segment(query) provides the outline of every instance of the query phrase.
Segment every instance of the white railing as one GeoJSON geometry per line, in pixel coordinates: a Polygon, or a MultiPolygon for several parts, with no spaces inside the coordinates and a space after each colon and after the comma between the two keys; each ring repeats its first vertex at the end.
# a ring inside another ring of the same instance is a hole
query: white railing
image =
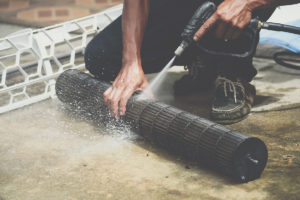
{"type": "Polygon", "coordinates": [[[93,37],[121,14],[122,8],[121,5],[109,9],[103,12],[63,23],[36,30],[26,29],[19,31],[4,38],[0,39],[0,113],[2,113],[44,100],[51,97],[55,97],[55,78],[65,70],[70,68],[77,69],[84,69],[84,63],[83,56],[84,50],[87,44],[93,37]]]}

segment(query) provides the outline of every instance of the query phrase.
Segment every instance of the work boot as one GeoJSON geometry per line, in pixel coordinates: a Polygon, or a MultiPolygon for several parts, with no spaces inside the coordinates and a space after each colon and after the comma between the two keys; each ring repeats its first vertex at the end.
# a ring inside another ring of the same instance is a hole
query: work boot
{"type": "Polygon", "coordinates": [[[208,91],[209,89],[213,89],[214,85],[214,82],[217,76],[216,70],[212,66],[208,66],[208,65],[204,60],[204,59],[199,56],[196,56],[195,60],[186,66],[185,67],[186,70],[188,70],[188,74],[185,75],[180,79],[175,82],[173,86],[175,96],[181,96],[199,92],[204,91],[208,91]]]}
{"type": "Polygon", "coordinates": [[[215,99],[214,99],[211,112],[211,119],[218,123],[223,124],[230,124],[238,122],[244,119],[250,112],[253,105],[256,92],[255,87],[249,83],[239,80],[233,81],[224,77],[218,77],[216,81],[215,99]]]}

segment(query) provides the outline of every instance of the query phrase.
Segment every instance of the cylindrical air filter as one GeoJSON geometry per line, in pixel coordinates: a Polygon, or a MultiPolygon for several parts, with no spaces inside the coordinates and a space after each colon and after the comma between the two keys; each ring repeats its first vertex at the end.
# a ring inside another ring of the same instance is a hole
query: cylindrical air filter
{"type": "MultiPolygon", "coordinates": [[[[268,155],[266,146],[259,138],[251,137],[218,124],[155,100],[138,100],[134,94],[128,102],[125,120],[130,122],[140,135],[169,151],[176,153],[187,159],[211,166],[215,169],[224,173],[228,174],[232,177],[242,182],[247,182],[256,179],[260,176],[266,165],[268,155]]],[[[104,120],[108,115],[108,110],[104,103],[103,94],[110,84],[94,78],[87,74],[77,70],[67,70],[58,77],[56,84],[56,92],[59,99],[64,103],[78,107],[85,112],[89,112],[93,115],[97,115],[98,120],[104,120]]]]}

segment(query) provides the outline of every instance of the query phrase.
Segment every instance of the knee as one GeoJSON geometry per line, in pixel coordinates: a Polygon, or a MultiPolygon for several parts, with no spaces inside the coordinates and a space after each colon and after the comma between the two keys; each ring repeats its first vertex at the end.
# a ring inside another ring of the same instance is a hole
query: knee
{"type": "Polygon", "coordinates": [[[108,55],[105,55],[104,47],[100,44],[95,44],[93,40],[87,45],[87,46],[85,50],[84,57],[85,64],[85,68],[92,74],[96,77],[99,77],[104,73],[104,68],[107,66],[103,63],[106,63],[108,58],[108,55]]]}
{"type": "Polygon", "coordinates": [[[84,57],[85,64],[85,68],[93,75],[97,78],[102,79],[108,81],[110,81],[114,79],[117,73],[119,64],[115,62],[117,61],[115,60],[122,60],[120,59],[112,58],[113,53],[110,52],[109,49],[99,42],[95,44],[93,40],[86,46],[84,57]]]}
{"type": "Polygon", "coordinates": [[[85,68],[91,73],[94,74],[93,72],[95,71],[97,61],[95,60],[97,59],[95,55],[95,48],[93,47],[94,45],[92,40],[87,46],[84,53],[85,68]]]}

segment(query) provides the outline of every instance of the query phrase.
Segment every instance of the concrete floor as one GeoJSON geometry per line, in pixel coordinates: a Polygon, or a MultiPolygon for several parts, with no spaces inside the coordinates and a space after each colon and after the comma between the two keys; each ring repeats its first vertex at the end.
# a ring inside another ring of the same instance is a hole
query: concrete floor
{"type": "Polygon", "coordinates": [[[1,116],[0,127],[6,127],[0,130],[0,150],[0,193],[3,199],[142,199],[262,199],[299,199],[300,169],[300,148],[299,144],[300,138],[299,121],[300,109],[286,111],[265,113],[251,115],[246,121],[230,126],[233,128],[260,138],[265,141],[269,149],[269,162],[261,178],[255,181],[245,184],[235,184],[229,179],[186,162],[142,141],[131,132],[112,129],[104,131],[103,127],[97,127],[79,118],[74,118],[68,114],[58,100],[50,100],[16,111],[1,116]]]}
{"type": "MultiPolygon", "coordinates": [[[[229,127],[260,138],[267,144],[269,151],[269,160],[267,166],[260,179],[244,184],[237,184],[228,178],[197,166],[193,163],[185,161],[158,148],[144,141],[125,127],[116,128],[112,124],[105,127],[100,124],[96,125],[69,112],[58,100],[54,99],[45,101],[28,107],[0,115],[0,174],[0,199],[10,200],[21,199],[35,200],[42,199],[90,199],[209,199],[225,199],[286,200],[300,200],[300,120],[300,111],[299,104],[289,104],[285,106],[286,110],[266,112],[260,109],[241,122],[229,127]]],[[[212,94],[208,93],[178,98],[173,97],[171,88],[174,80],[183,75],[182,69],[174,68],[169,72],[168,77],[161,88],[157,93],[162,100],[205,117],[207,117],[212,94]]],[[[268,102],[273,104],[271,93],[260,93],[270,98],[261,98],[256,108],[262,105],[268,106],[268,102]]],[[[256,59],[256,66],[261,70],[259,76],[265,73],[263,65],[268,65],[272,61],[256,59]]],[[[299,78],[288,74],[284,76],[293,76],[298,82],[294,90],[299,100],[299,78]]],[[[272,88],[276,86],[266,78],[264,82],[272,88]]],[[[270,74],[275,73],[278,68],[275,65],[276,69],[268,68],[270,74]]],[[[260,91],[260,78],[254,81],[260,91]]],[[[275,110],[282,109],[279,103],[275,110]]],[[[283,77],[286,82],[292,78],[283,77]]]]}

